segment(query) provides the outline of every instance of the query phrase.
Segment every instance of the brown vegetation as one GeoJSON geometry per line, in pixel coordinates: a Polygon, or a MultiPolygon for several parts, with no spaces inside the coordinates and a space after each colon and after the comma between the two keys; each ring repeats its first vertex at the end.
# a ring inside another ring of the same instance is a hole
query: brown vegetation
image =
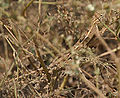
{"type": "Polygon", "coordinates": [[[120,36],[119,32],[120,26],[120,0],[30,0],[1,0],[0,3],[0,98],[39,98],[91,98],[120,98],[120,45],[120,36]]]}

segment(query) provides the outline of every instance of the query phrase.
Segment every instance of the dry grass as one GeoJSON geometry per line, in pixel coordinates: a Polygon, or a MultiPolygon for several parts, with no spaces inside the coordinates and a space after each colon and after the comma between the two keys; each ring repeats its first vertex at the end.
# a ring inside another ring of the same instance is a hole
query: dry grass
{"type": "Polygon", "coordinates": [[[13,97],[18,98],[34,98],[38,97],[43,98],[97,98],[120,98],[120,58],[119,60],[120,53],[120,49],[119,45],[120,37],[119,33],[120,25],[120,11],[119,7],[120,5],[119,0],[109,1],[108,0],[104,1],[88,0],[89,1],[81,0],[37,0],[39,1],[33,0],[29,1],[25,0],[20,0],[16,1],[12,0],[1,0],[0,3],[0,68],[0,98],[9,98],[13,97]]]}

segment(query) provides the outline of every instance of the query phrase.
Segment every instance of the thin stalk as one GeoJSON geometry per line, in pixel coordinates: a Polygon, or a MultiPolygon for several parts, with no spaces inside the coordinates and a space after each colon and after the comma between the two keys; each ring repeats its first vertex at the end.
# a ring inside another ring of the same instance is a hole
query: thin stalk
{"type": "Polygon", "coordinates": [[[22,14],[24,15],[22,16],[26,16],[25,13],[25,12],[30,5],[32,4],[34,0],[31,0],[25,7],[22,14]]]}

